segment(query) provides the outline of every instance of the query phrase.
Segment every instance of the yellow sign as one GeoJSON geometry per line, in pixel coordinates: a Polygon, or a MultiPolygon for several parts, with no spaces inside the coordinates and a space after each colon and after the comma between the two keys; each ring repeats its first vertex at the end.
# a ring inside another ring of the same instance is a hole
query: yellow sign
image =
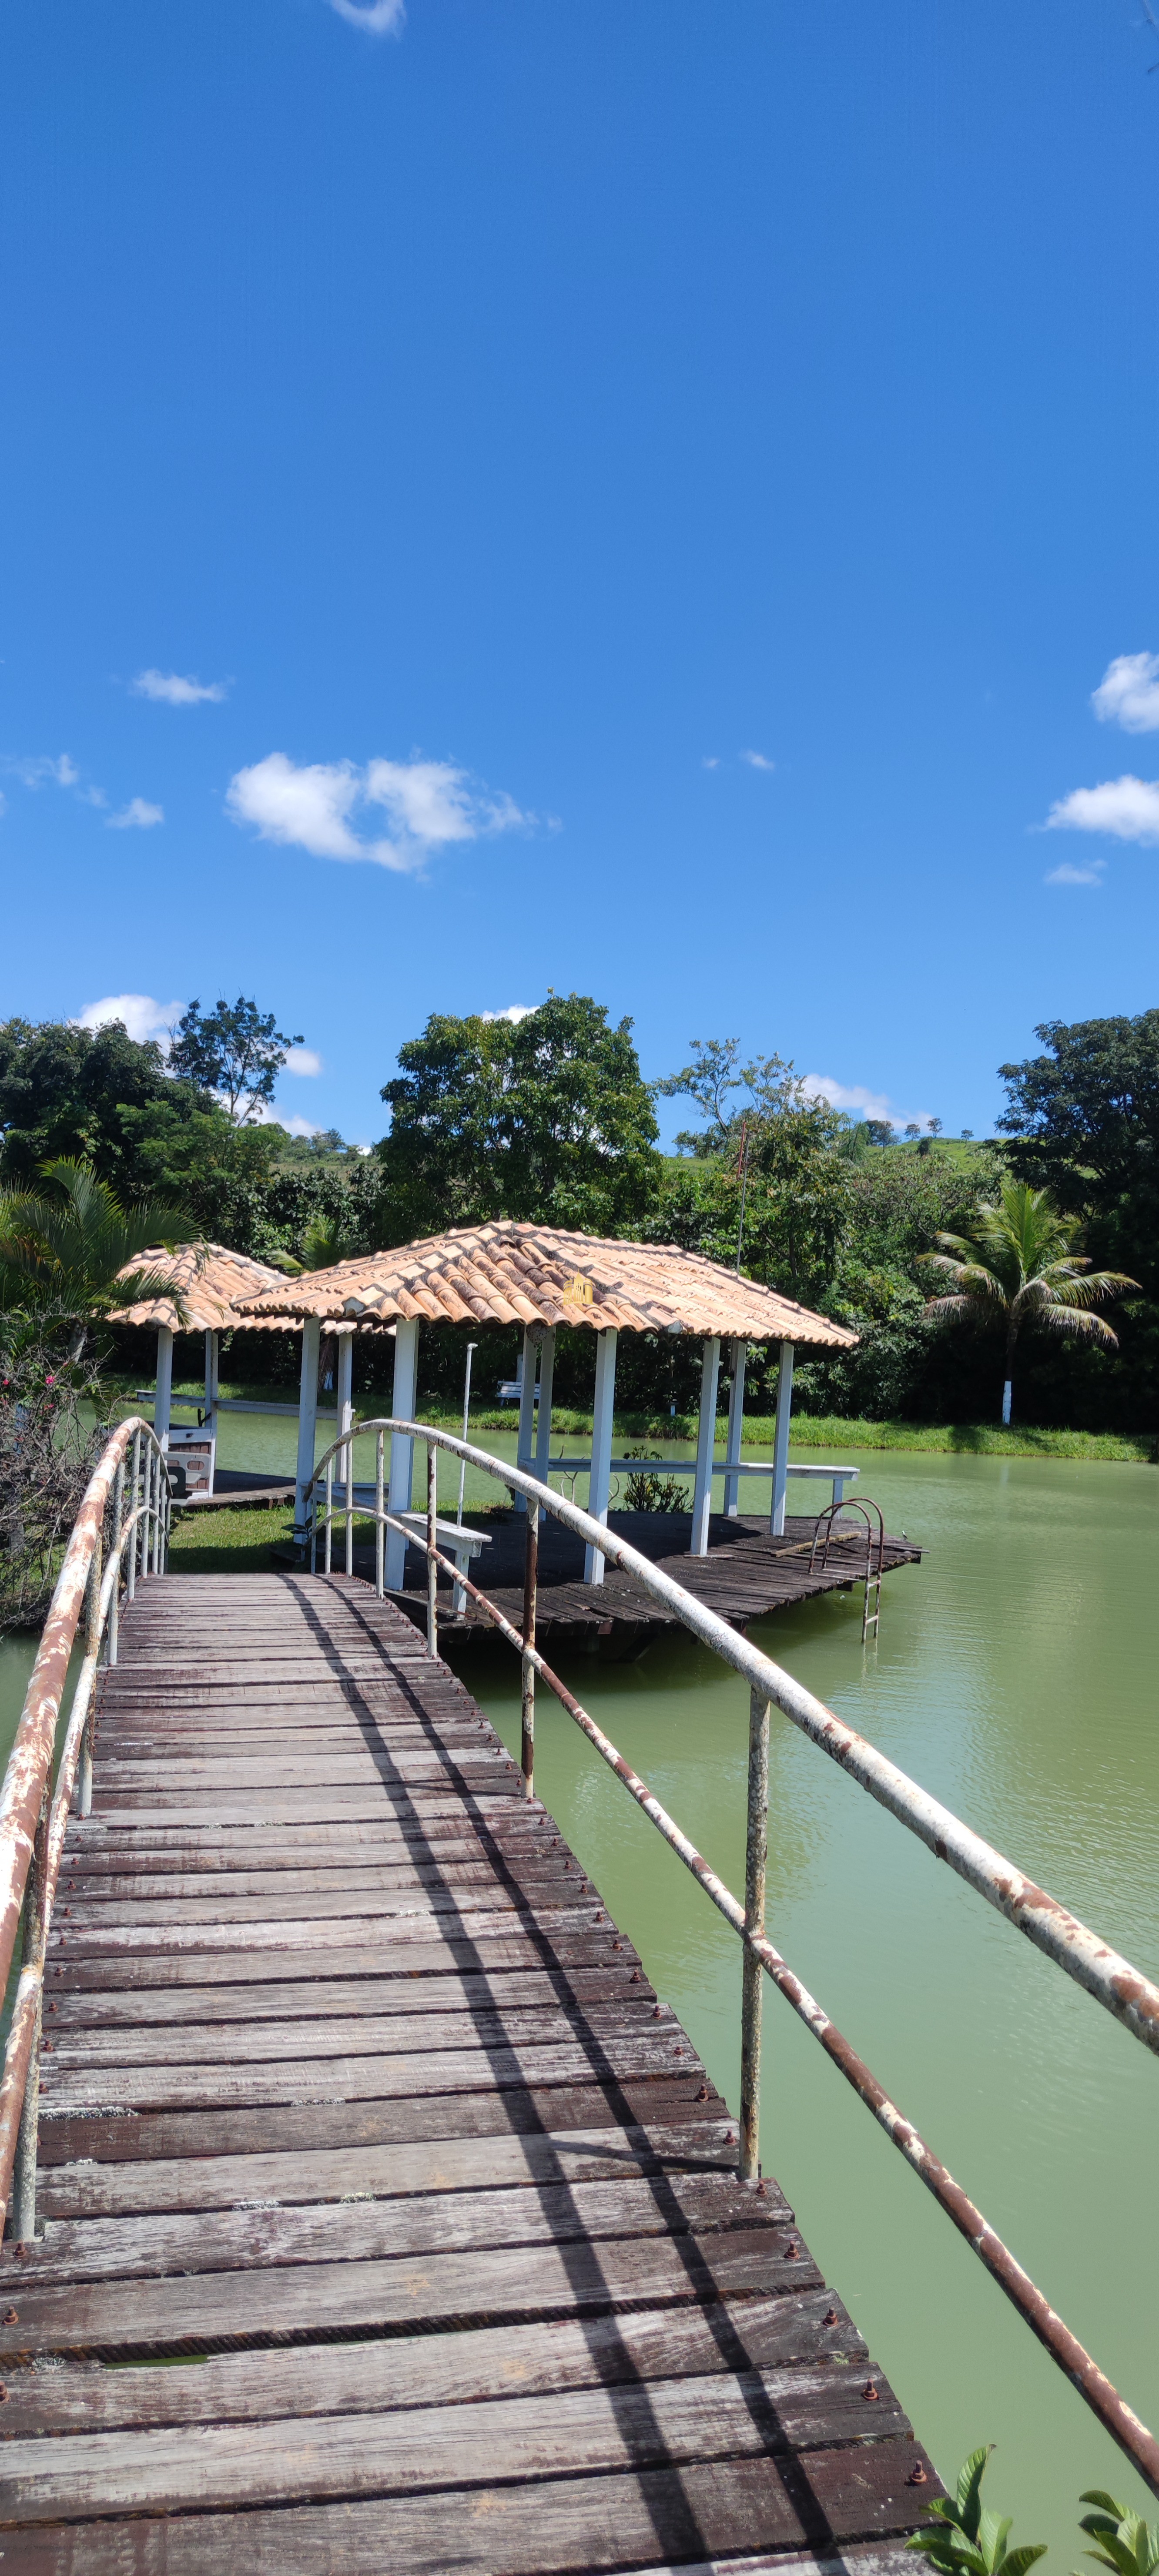
{"type": "Polygon", "coordinates": [[[566,1283],[562,1292],[562,1301],[565,1305],[580,1306],[590,1306],[594,1304],[594,1294],[592,1282],[581,1274],[574,1274],[566,1283]]]}

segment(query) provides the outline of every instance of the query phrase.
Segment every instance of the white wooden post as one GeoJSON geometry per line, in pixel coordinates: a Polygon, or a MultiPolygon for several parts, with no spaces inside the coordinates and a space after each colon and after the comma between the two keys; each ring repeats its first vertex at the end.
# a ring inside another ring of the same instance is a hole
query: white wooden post
{"type": "MultiPolygon", "coordinates": [[[[742,1340],[734,1340],[731,1345],[732,1375],[730,1393],[726,1450],[726,1469],[734,1469],[740,1464],[742,1443],[744,1386],[748,1345],[742,1340]]],[[[738,1517],[739,1476],[725,1472],[723,1507],[726,1516],[738,1517]]]]}
{"type": "Polygon", "coordinates": [[[154,1428],[157,1439],[163,1451],[167,1452],[170,1432],[174,1333],[167,1327],[161,1325],[158,1329],[154,1408],[154,1428]]]}
{"type": "MultiPolygon", "coordinates": [[[[519,1371],[521,1383],[517,1439],[517,1465],[529,1474],[533,1467],[536,1374],[538,1354],[537,1340],[533,1338],[533,1327],[525,1326],[519,1371]]],[[[524,1497],[517,1494],[512,1498],[517,1512],[526,1513],[527,1505],[524,1497]]]]}
{"type": "Polygon", "coordinates": [[[318,1317],[308,1317],[303,1325],[300,1388],[298,1444],[296,1475],[294,1540],[297,1547],[304,1550],[308,1542],[307,1513],[307,1493],[313,1475],[317,1409],[317,1390],[321,1326],[318,1317]]]}
{"type": "Polygon", "coordinates": [[[787,1477],[794,1357],[794,1345],[790,1342],[783,1342],[780,1347],[780,1357],[775,1428],[773,1485],[770,1531],[772,1535],[783,1535],[785,1522],[787,1477]]]}
{"type": "MultiPolygon", "coordinates": [[[[591,1516],[606,1525],[608,1514],[614,1410],[615,1375],[618,1334],[615,1328],[600,1331],[597,1336],[592,1445],[588,1509],[591,1516]]],[[[604,1581],[605,1557],[599,1549],[589,1545],[585,1550],[584,1582],[599,1586],[604,1581]]]]}
{"type": "MultiPolygon", "coordinates": [[[[416,1398],[419,1318],[400,1319],[396,1325],[392,1412],[395,1418],[413,1421],[416,1398]]],[[[413,1440],[396,1432],[391,1437],[390,1474],[388,1509],[397,1516],[410,1510],[412,1497],[413,1440]]],[[[384,1580],[387,1590],[402,1590],[407,1542],[404,1534],[388,1529],[384,1580]]]]}
{"type": "MultiPolygon", "coordinates": [[[[219,1377],[219,1337],[216,1331],[205,1329],[205,1362],[204,1429],[211,1440],[216,1443],[218,1423],[219,1377]]],[[[215,1466],[210,1473],[209,1492],[214,1490],[215,1466]]],[[[215,1448],[212,1454],[215,1461],[215,1448]]]]}
{"type": "Polygon", "coordinates": [[[535,1461],[535,1472],[540,1481],[547,1482],[550,1451],[552,1394],[556,1337],[554,1329],[544,1333],[540,1346],[539,1395],[535,1461]]]}
{"type": "Polygon", "coordinates": [[[336,1436],[341,1436],[350,1428],[353,1413],[352,1394],[352,1370],[354,1334],[350,1332],[337,1336],[336,1412],[336,1436]]]}
{"type": "Polygon", "coordinates": [[[721,1339],[715,1337],[705,1340],[703,1354],[692,1521],[689,1552],[702,1557],[708,1552],[716,1414],[721,1339]]]}
{"type": "Polygon", "coordinates": [[[210,1438],[216,1438],[219,1391],[219,1337],[216,1331],[206,1329],[204,1338],[205,1348],[205,1391],[204,1395],[205,1429],[210,1438]]]}

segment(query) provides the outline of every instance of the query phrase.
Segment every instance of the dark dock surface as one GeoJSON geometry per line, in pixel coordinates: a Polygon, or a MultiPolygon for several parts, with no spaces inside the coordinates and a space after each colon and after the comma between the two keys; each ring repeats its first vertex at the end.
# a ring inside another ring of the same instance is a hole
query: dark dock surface
{"type": "Polygon", "coordinates": [[[102,1681],[92,1817],[71,1822],[50,1939],[41,2094],[39,2236],[34,2248],[0,2248],[0,2545],[11,2576],[381,2576],[384,2570],[468,2570],[482,2576],[753,2566],[904,2576],[902,2541],[940,2488],[887,2383],[811,2257],[775,2182],[750,2195],[734,2179],[736,2128],[685,2033],[473,1700],[399,1612],[357,1582],[291,1575],[150,1578],[122,1617],[120,1662],[102,1681]]]}
{"type": "MultiPolygon", "coordinates": [[[[849,1523],[850,1536],[833,1539],[827,1566],[809,1564],[815,1524],[813,1517],[787,1518],[783,1536],[772,1537],[766,1517],[712,1515],[707,1556],[689,1554],[690,1515],[612,1512],[607,1526],[732,1626],[743,1632],[754,1619],[851,1585],[865,1566],[865,1523],[849,1523]]],[[[680,1622],[628,1575],[607,1566],[601,1587],[583,1584],[584,1544],[546,1513],[540,1513],[537,1634],[541,1647],[599,1652],[613,1659],[631,1656],[680,1622]]],[[[470,1566],[470,1578],[521,1629],[526,1519],[512,1512],[464,1517],[492,1539],[470,1566]]],[[[425,1628],[427,1580],[424,1555],[414,1548],[407,1555],[403,1592],[390,1596],[425,1628]]],[[[451,1616],[449,1579],[440,1578],[440,1627],[458,1636],[488,1633],[487,1615],[469,1601],[461,1619],[451,1616]]],[[[922,1550],[903,1536],[887,1536],[884,1571],[920,1562],[922,1550]]],[[[373,1550],[356,1550],[355,1571],[373,1578],[373,1550]]],[[[344,1561],[345,1525],[334,1524],[333,1561],[344,1561]]]]}

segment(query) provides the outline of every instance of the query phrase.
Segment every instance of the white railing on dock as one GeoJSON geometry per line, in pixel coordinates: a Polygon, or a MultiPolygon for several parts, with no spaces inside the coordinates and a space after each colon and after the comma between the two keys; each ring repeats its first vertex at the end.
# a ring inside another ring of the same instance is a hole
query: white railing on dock
{"type": "MultiPolygon", "coordinates": [[[[1151,2050],[1159,2055],[1159,1989],[751,1643],[638,1551],[530,1473],[429,1424],[380,1417],[351,1427],[319,1460],[309,1489],[311,1566],[322,1536],[325,1570],[331,1570],[333,1521],[342,1520],[346,1573],[353,1573],[355,1517],[372,1517],[375,1524],[375,1590],[384,1596],[384,1538],[388,1529],[426,1555],[427,1637],[431,1654],[438,1653],[438,1578],[440,1567],[521,1657],[521,1768],[525,1797],[533,1796],[535,1682],[542,1680],[704,1890],[743,1943],[739,2173],[746,2186],[758,2184],[761,2010],[764,1977],[773,1982],[965,2238],[1039,2340],[1158,2496],[1159,2443],[1052,2308],[983,2216],[766,1936],[765,1907],[770,1712],[774,1705],[867,1792],[1151,2050]],[[544,1510],[662,1605],[749,1682],[750,1698],[745,1901],[738,1900],[545,1660],[536,1646],[539,1514],[544,1510]],[[497,1480],[526,1505],[523,1619],[519,1630],[438,1546],[436,1458],[441,1450],[497,1480]],[[391,1514],[385,1503],[385,1439],[423,1442],[427,1453],[427,1514],[391,1514]],[[370,1512],[357,1501],[353,1472],[354,1440],[376,1441],[376,1475],[370,1512]],[[342,1461],[340,1508],[334,1505],[335,1460],[342,1461]]],[[[873,1544],[866,1533],[867,1613],[873,1544]]]]}
{"type": "Polygon", "coordinates": [[[70,1809],[89,1815],[92,1790],[92,1702],[99,1665],[117,1663],[121,1593],[131,1602],[140,1576],[164,1574],[171,1518],[171,1491],[165,1457],[150,1425],[135,1416],[113,1432],[86,1490],[61,1566],[0,1792],[0,1992],[6,1989],[22,1928],[22,1955],[0,2074],[0,2221],[20,2244],[34,2235],[42,2007],[47,1943],[70,1809]],[[53,1784],[53,1763],[61,1709],[82,1614],[85,1641],[53,1784]]]}

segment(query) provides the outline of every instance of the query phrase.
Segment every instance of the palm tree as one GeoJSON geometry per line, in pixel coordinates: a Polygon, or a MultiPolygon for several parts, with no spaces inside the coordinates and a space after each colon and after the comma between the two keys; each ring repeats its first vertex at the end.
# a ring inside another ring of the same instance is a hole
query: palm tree
{"type": "Polygon", "coordinates": [[[78,1359],[90,1320],[116,1307],[166,1296],[176,1309],[180,1325],[185,1323],[185,1309],[166,1269],[151,1259],[142,1266],[141,1256],[185,1240],[197,1231],[181,1210],[164,1198],[123,1203],[87,1161],[61,1158],[42,1167],[43,1188],[38,1191],[0,1189],[0,1310],[38,1315],[45,1321],[74,1327],[69,1360],[78,1359]]]}
{"type": "Polygon", "coordinates": [[[1095,1308],[1139,1283],[1121,1273],[1091,1270],[1089,1259],[1081,1253],[1080,1221],[1059,1213],[1046,1191],[1006,1178],[997,1205],[982,1203],[969,1234],[939,1233],[935,1239],[939,1249],[920,1258],[951,1285],[951,1291],[929,1300],[925,1312],[941,1321],[970,1316],[979,1322],[1005,1323],[1005,1367],[1001,1422],[1008,1427],[1011,1418],[1013,1358],[1019,1331],[1031,1322],[1116,1349],[1117,1337],[1095,1308]]]}

